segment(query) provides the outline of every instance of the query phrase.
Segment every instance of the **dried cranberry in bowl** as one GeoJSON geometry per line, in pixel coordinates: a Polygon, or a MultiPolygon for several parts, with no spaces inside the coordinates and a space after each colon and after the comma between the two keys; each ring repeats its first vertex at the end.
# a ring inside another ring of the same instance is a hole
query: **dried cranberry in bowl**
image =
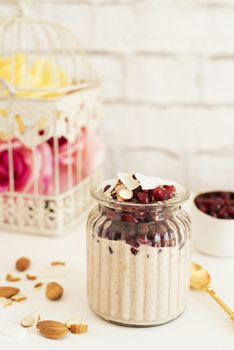
{"type": "Polygon", "coordinates": [[[197,208],[204,213],[216,218],[223,219],[234,219],[234,192],[226,191],[215,191],[213,192],[208,192],[200,194],[196,197],[195,197],[194,201],[197,208]]]}

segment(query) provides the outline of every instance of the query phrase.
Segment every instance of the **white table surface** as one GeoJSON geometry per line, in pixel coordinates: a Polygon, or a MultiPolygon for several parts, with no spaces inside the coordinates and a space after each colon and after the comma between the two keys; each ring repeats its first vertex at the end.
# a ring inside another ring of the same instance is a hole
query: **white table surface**
{"type": "MultiPolygon", "coordinates": [[[[139,350],[143,348],[152,349],[172,349],[173,347],[181,349],[205,348],[222,349],[233,348],[234,340],[234,326],[227,316],[209,296],[198,292],[191,292],[190,303],[185,313],[175,321],[159,327],[145,328],[132,328],[114,325],[106,322],[98,317],[89,310],[86,298],[86,259],[85,220],[67,237],[56,239],[0,232],[0,285],[6,285],[5,277],[6,273],[16,273],[14,267],[15,260],[21,256],[31,257],[32,263],[32,273],[35,267],[38,271],[55,259],[65,261],[71,270],[66,276],[54,279],[63,285],[65,290],[64,296],[61,300],[54,302],[47,300],[44,294],[44,290],[36,291],[33,288],[34,281],[25,280],[11,285],[17,285],[27,294],[28,300],[6,308],[0,308],[1,317],[12,322],[19,323],[24,315],[36,310],[40,312],[42,319],[52,319],[64,322],[71,317],[81,315],[83,319],[89,326],[89,333],[81,335],[74,335],[70,334],[63,340],[50,340],[39,335],[35,329],[30,329],[23,339],[16,339],[0,336],[0,350],[47,350],[54,349],[73,350],[77,349],[92,350],[128,349],[139,350]]],[[[213,277],[213,284],[219,293],[234,310],[234,259],[222,259],[209,257],[194,251],[191,259],[205,265],[213,277]]]]}

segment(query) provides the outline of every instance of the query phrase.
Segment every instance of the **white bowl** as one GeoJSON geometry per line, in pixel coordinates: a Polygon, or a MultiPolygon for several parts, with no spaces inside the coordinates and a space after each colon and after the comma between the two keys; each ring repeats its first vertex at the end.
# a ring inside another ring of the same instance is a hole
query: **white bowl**
{"type": "Polygon", "coordinates": [[[194,201],[197,196],[193,199],[191,209],[192,227],[193,241],[196,248],[200,251],[206,254],[214,256],[223,257],[229,257],[234,256],[234,219],[221,219],[213,217],[205,213],[198,209],[194,201]]]}

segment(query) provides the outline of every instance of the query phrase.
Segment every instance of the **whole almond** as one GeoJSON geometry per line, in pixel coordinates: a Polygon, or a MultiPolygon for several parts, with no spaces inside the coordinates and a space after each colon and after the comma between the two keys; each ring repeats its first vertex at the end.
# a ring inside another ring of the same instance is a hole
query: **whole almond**
{"type": "Polygon", "coordinates": [[[57,300],[61,298],[63,294],[63,287],[57,283],[55,282],[51,282],[47,284],[46,289],[46,295],[48,299],[53,300],[57,300]]]}
{"type": "Polygon", "coordinates": [[[69,331],[65,325],[59,322],[50,320],[44,320],[46,321],[42,321],[38,322],[36,327],[38,328],[42,336],[52,339],[61,339],[65,337],[69,331]]]}
{"type": "Polygon", "coordinates": [[[72,324],[69,328],[70,332],[74,334],[82,334],[87,332],[88,330],[88,325],[86,324],[72,324]]]}
{"type": "Polygon", "coordinates": [[[16,262],[16,270],[21,272],[27,270],[29,267],[31,263],[30,259],[29,259],[26,257],[23,257],[19,258],[16,262]]]}
{"type": "Polygon", "coordinates": [[[0,297],[10,298],[15,295],[19,293],[20,291],[20,289],[19,288],[4,286],[2,287],[0,287],[0,297]]]}

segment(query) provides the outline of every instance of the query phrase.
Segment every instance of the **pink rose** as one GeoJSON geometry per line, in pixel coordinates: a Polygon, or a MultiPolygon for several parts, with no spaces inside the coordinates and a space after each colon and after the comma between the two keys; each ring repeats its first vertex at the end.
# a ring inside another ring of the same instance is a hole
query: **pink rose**
{"type": "MultiPolygon", "coordinates": [[[[64,137],[60,137],[58,140],[59,171],[60,183],[60,192],[64,192],[95,171],[103,162],[105,153],[105,149],[102,141],[98,135],[94,131],[90,131],[83,127],[80,132],[75,141],[69,144],[68,140],[64,137]],[[69,173],[71,169],[71,176],[69,179],[69,173]]],[[[54,142],[53,138],[52,138],[47,141],[50,146],[54,154],[54,142]]]]}
{"type": "MultiPolygon", "coordinates": [[[[15,191],[30,193],[34,193],[34,183],[37,182],[38,192],[41,194],[47,194],[50,190],[50,186],[53,174],[52,159],[52,153],[50,147],[45,143],[36,147],[34,160],[32,150],[26,147],[16,140],[12,141],[12,142],[12,148],[14,188],[15,191]],[[36,169],[32,169],[34,165],[36,169]]],[[[9,155],[8,148],[8,143],[0,142],[0,192],[10,191],[9,155]]]]}
{"type": "Polygon", "coordinates": [[[105,147],[103,142],[99,135],[94,131],[86,129],[85,132],[85,146],[83,158],[83,165],[84,163],[83,172],[83,176],[85,177],[91,174],[102,165],[103,162],[105,157],[105,147]]]}

